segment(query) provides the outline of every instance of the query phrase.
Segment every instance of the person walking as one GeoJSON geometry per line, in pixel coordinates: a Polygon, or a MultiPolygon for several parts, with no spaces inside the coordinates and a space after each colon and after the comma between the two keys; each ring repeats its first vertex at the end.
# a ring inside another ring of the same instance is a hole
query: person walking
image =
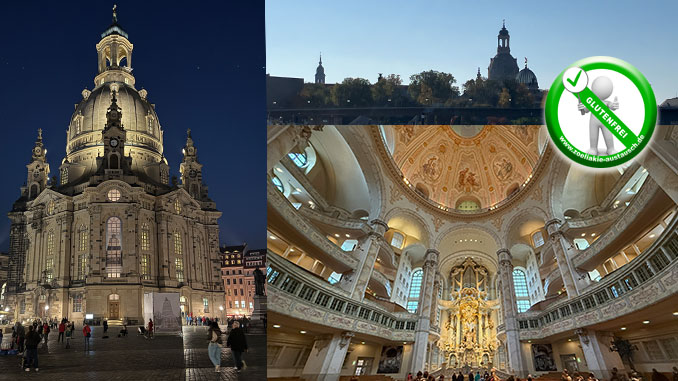
{"type": "Polygon", "coordinates": [[[147,331],[147,338],[149,338],[153,339],[153,331],[154,325],[152,319],[149,319],[149,321],[147,331]]]}
{"type": "Polygon", "coordinates": [[[58,328],[59,335],[58,336],[58,343],[60,340],[63,345],[65,335],[66,325],[64,321],[62,320],[58,328]]]}
{"type": "Polygon", "coordinates": [[[23,353],[25,349],[24,347],[25,341],[25,335],[26,333],[24,328],[20,322],[17,322],[16,324],[17,344],[17,348],[19,353],[23,353]]]}
{"type": "Polygon", "coordinates": [[[230,333],[227,340],[227,346],[231,348],[237,370],[239,371],[246,367],[245,363],[242,359],[242,353],[247,351],[248,348],[245,334],[238,322],[233,322],[233,328],[230,333]]]}
{"type": "Polygon", "coordinates": [[[107,320],[104,320],[103,323],[103,333],[105,337],[108,329],[108,324],[107,320]]]}
{"type": "Polygon", "coordinates": [[[211,325],[208,331],[208,337],[209,341],[208,348],[208,355],[215,367],[215,372],[219,372],[221,364],[221,349],[223,346],[223,342],[221,337],[222,333],[217,323],[215,322],[211,324],[211,325]]]}
{"type": "Polygon", "coordinates": [[[85,320],[83,328],[83,333],[85,344],[85,349],[83,350],[87,351],[90,347],[91,328],[89,326],[85,320]]]}
{"type": "Polygon", "coordinates": [[[66,344],[65,348],[68,349],[70,348],[70,338],[71,340],[73,330],[68,327],[69,328],[65,330],[66,344]]]}
{"type": "Polygon", "coordinates": [[[50,328],[48,323],[46,321],[43,325],[43,336],[45,345],[47,345],[48,335],[50,332],[50,328]]]}
{"type": "Polygon", "coordinates": [[[40,335],[34,330],[33,326],[29,326],[29,331],[26,335],[26,360],[24,364],[26,372],[30,372],[31,365],[37,373],[39,370],[38,358],[38,354],[37,347],[41,340],[40,335]]]}

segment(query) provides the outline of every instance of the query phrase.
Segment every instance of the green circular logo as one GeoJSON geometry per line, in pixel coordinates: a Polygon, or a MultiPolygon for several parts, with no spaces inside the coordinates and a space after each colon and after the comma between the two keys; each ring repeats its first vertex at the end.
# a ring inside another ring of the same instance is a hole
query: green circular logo
{"type": "Polygon", "coordinates": [[[554,143],[564,155],[582,165],[597,168],[607,168],[620,165],[632,159],[647,145],[656,125],[657,109],[655,96],[647,79],[634,67],[625,61],[613,57],[597,56],[577,61],[561,72],[552,85],[547,96],[545,107],[545,118],[549,133],[554,143]]]}

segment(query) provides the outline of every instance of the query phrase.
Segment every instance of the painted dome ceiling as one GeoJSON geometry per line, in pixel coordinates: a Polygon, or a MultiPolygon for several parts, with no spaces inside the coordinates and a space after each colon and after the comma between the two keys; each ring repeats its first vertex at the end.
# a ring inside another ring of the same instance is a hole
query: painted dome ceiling
{"type": "Polygon", "coordinates": [[[437,203],[456,210],[470,211],[493,206],[520,190],[522,185],[531,178],[531,174],[539,159],[542,149],[539,136],[541,125],[511,126],[494,125],[480,126],[410,126],[384,126],[383,131],[390,153],[405,178],[419,193],[437,203]]]}

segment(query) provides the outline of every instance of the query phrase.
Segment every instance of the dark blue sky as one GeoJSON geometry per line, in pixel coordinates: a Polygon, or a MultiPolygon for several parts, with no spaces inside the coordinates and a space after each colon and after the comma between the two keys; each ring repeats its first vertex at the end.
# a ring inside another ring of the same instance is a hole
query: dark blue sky
{"type": "MultiPolygon", "coordinates": [[[[265,247],[266,202],[265,197],[265,83],[264,0],[238,2],[191,2],[173,6],[171,2],[118,1],[118,19],[134,46],[132,63],[137,89],[146,88],[150,102],[155,103],[164,134],[164,149],[173,174],[177,176],[187,128],[191,128],[210,195],[224,215],[220,218],[221,243],[231,245],[247,242],[250,248],[265,247]]],[[[96,45],[102,32],[110,25],[113,2],[97,1],[76,2],[9,2],[0,6],[0,33],[3,43],[0,49],[0,122],[3,146],[0,150],[3,173],[0,191],[0,212],[6,213],[19,195],[19,187],[25,182],[26,170],[38,128],[42,128],[52,175],[58,175],[58,168],[65,153],[67,127],[76,103],[80,101],[83,88],[92,89],[97,67],[96,45]]],[[[9,219],[3,215],[0,219],[0,250],[8,250],[9,219]]]]}

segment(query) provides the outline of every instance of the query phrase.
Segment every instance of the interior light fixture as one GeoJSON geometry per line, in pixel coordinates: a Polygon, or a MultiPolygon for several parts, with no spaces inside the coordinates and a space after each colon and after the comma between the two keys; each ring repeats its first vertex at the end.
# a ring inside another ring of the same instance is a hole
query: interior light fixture
{"type": "Polygon", "coordinates": [[[273,327],[276,328],[280,328],[281,326],[277,324],[274,324],[273,327]]]}

